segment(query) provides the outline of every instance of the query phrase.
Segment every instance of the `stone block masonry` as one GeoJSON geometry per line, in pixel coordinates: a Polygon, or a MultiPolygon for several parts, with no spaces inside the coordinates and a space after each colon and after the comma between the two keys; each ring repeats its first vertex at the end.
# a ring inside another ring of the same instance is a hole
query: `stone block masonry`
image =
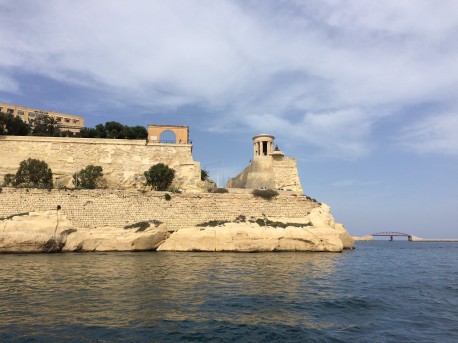
{"type": "Polygon", "coordinates": [[[285,190],[298,190],[302,191],[295,158],[285,157],[280,160],[274,160],[272,165],[275,182],[275,188],[285,190]]]}
{"type": "Polygon", "coordinates": [[[226,186],[229,188],[246,188],[250,189],[259,188],[268,188],[301,192],[302,190],[296,164],[296,159],[284,157],[280,160],[274,159],[270,156],[262,156],[255,159],[238,175],[230,180],[226,186]]]}
{"type": "Polygon", "coordinates": [[[21,161],[30,158],[44,160],[52,170],[55,178],[59,177],[59,186],[72,186],[71,178],[74,173],[91,164],[101,166],[109,188],[135,188],[141,186],[144,179],[143,173],[156,163],[163,163],[176,170],[176,186],[189,190],[199,190],[200,180],[200,164],[192,159],[192,144],[160,144],[147,143],[143,140],[99,139],[76,138],[0,136],[0,183],[2,183],[4,175],[8,173],[15,173],[21,161]]]}
{"type": "Polygon", "coordinates": [[[171,200],[165,200],[165,192],[144,192],[133,190],[67,190],[17,189],[4,187],[0,195],[0,217],[5,217],[24,212],[43,211],[56,209],[57,205],[61,205],[61,210],[76,227],[85,227],[89,228],[106,226],[121,227],[138,222],[150,220],[158,220],[167,224],[168,229],[178,229],[191,226],[212,220],[226,220],[231,221],[240,215],[259,218],[265,215],[271,218],[287,218],[291,223],[304,218],[318,204],[308,199],[304,196],[281,195],[269,201],[255,197],[250,194],[217,194],[209,193],[191,194],[171,194],[171,200]]]}

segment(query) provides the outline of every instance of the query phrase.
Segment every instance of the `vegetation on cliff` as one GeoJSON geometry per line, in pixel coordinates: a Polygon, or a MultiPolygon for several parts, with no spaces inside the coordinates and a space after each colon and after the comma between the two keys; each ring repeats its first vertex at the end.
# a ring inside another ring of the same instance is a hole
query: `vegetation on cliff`
{"type": "Polygon", "coordinates": [[[158,220],[150,220],[148,221],[143,221],[139,222],[124,226],[124,229],[138,229],[134,232],[142,232],[146,230],[148,228],[152,226],[153,226],[156,228],[160,226],[163,222],[162,222],[158,220]]]}
{"type": "Polygon", "coordinates": [[[222,226],[227,223],[230,223],[230,221],[226,220],[211,220],[209,221],[197,224],[196,226],[199,227],[211,227],[222,226]]]}
{"type": "Polygon", "coordinates": [[[258,218],[252,217],[248,219],[245,215],[242,214],[238,216],[233,221],[225,220],[211,220],[206,222],[200,223],[195,226],[200,227],[209,227],[222,226],[227,223],[255,223],[262,227],[284,228],[291,227],[297,227],[301,228],[305,227],[312,226],[312,222],[305,223],[283,222],[269,220],[264,214],[262,218],[258,218]]]}

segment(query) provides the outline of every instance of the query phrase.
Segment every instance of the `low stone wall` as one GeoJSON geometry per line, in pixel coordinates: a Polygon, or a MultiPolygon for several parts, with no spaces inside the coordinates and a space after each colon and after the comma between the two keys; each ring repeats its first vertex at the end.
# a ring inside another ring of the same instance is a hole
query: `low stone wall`
{"type": "Polygon", "coordinates": [[[2,188],[0,195],[0,217],[5,217],[20,213],[36,211],[44,211],[56,209],[57,205],[61,205],[61,210],[75,226],[88,228],[106,226],[123,227],[130,224],[148,220],[158,220],[167,224],[168,229],[178,229],[191,226],[212,220],[233,220],[240,215],[244,215],[248,218],[252,216],[258,218],[265,215],[271,218],[287,218],[292,222],[303,218],[314,208],[318,206],[315,202],[308,200],[305,196],[281,195],[269,201],[260,198],[256,198],[250,194],[217,194],[209,193],[191,194],[171,194],[171,200],[167,201],[164,196],[165,192],[144,192],[133,190],[56,190],[2,188]]]}

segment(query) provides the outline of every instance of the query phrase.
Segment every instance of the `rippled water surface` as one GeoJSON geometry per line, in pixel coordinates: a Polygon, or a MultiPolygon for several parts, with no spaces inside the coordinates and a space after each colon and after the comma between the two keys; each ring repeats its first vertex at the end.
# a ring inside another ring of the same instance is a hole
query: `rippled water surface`
{"type": "Polygon", "coordinates": [[[458,243],[386,242],[358,243],[357,249],[340,254],[324,253],[270,253],[248,254],[222,253],[102,253],[35,255],[0,255],[0,341],[35,342],[61,341],[106,342],[114,341],[137,342],[176,342],[180,341],[249,342],[458,342],[458,243]]]}

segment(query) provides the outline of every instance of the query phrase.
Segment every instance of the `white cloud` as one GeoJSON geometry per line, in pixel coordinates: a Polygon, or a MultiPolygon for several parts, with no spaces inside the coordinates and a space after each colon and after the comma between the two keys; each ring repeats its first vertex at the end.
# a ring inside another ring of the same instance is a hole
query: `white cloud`
{"type": "Polygon", "coordinates": [[[2,75],[0,70],[0,91],[2,91],[8,93],[17,93],[19,89],[19,86],[17,82],[12,78],[6,75],[2,75]]]}
{"type": "MultiPolygon", "coordinates": [[[[108,94],[114,99],[121,97],[146,107],[157,107],[164,111],[185,106],[196,106],[210,113],[210,129],[217,130],[243,125],[249,130],[274,132],[319,146],[329,154],[352,158],[363,156],[370,151],[374,126],[385,117],[394,114],[386,108],[401,108],[421,102],[455,102],[458,89],[458,2],[443,0],[440,6],[430,1],[405,1],[389,0],[381,2],[324,0],[319,2],[285,1],[171,1],[69,0],[44,2],[3,0],[0,5],[0,37],[3,49],[0,58],[0,70],[16,71],[34,73],[108,94]]],[[[441,154],[454,147],[433,150],[441,154]]],[[[0,71],[0,83],[7,76],[0,71]]]]}
{"type": "Polygon", "coordinates": [[[403,129],[399,143],[406,148],[421,153],[428,153],[458,156],[458,112],[443,114],[428,117],[417,122],[403,129]]]}
{"type": "Polygon", "coordinates": [[[271,114],[246,116],[247,124],[264,132],[279,132],[277,138],[284,139],[284,141],[295,141],[299,143],[299,147],[305,143],[311,144],[322,149],[327,155],[340,158],[356,158],[366,155],[370,149],[370,144],[367,139],[371,129],[371,121],[364,117],[364,112],[355,108],[350,108],[330,112],[310,113],[303,114],[294,121],[287,118],[282,118],[271,114]]]}

